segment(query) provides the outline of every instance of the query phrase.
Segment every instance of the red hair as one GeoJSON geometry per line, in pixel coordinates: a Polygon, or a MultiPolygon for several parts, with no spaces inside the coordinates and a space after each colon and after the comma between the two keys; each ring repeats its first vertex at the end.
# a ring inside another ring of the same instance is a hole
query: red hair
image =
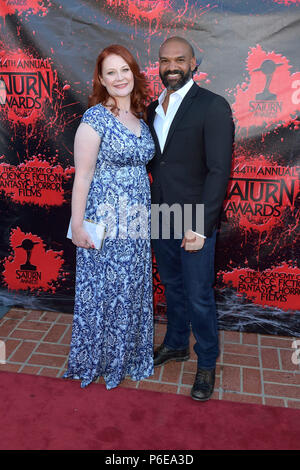
{"type": "Polygon", "coordinates": [[[101,83],[99,78],[102,74],[102,65],[105,58],[112,54],[118,55],[124,59],[132,71],[134,78],[134,87],[131,94],[131,111],[136,117],[146,119],[146,104],[149,95],[148,90],[148,83],[145,74],[141,72],[138,64],[130,52],[123,46],[114,44],[105,48],[99,55],[97,59],[93,77],[93,91],[88,101],[88,108],[99,103],[106,105],[109,98],[113,100],[115,104],[111,109],[112,113],[117,113],[118,109],[116,100],[110,96],[105,87],[101,83]]]}

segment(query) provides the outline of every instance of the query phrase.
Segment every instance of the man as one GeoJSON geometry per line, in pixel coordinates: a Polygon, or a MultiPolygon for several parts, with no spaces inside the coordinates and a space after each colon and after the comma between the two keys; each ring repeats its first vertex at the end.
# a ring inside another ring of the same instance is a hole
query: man
{"type": "Polygon", "coordinates": [[[171,238],[167,239],[161,234],[162,230],[160,225],[160,238],[152,240],[155,255],[161,280],[165,288],[167,307],[167,331],[163,343],[154,353],[154,366],[159,366],[172,360],[185,361],[189,359],[190,324],[196,340],[194,348],[197,355],[197,371],[191,394],[194,399],[204,401],[209,399],[214,389],[216,361],[219,353],[216,309],[213,289],[214,277],[214,258],[217,224],[230,174],[234,129],[230,106],[224,98],[200,87],[191,79],[196,68],[196,61],[193,49],[185,39],[178,37],[171,37],[163,43],[159,51],[159,74],[165,88],[159,99],[151,103],[148,109],[149,126],[156,144],[156,154],[149,167],[153,181],[151,186],[152,204],[180,204],[180,208],[190,204],[193,208],[192,227],[184,232],[181,238],[176,237],[175,222],[171,228],[171,238]],[[195,216],[195,206],[204,204],[204,226],[201,234],[195,216]]]}

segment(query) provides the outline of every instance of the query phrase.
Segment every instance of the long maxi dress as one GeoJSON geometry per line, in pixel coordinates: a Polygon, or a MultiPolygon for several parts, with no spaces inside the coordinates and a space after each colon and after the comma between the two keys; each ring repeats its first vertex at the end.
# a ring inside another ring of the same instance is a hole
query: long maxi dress
{"type": "Polygon", "coordinates": [[[141,133],[139,138],[125,126],[107,109],[100,103],[86,110],[81,121],[90,125],[99,135],[101,140],[94,174],[87,199],[85,218],[98,222],[111,223],[115,219],[117,229],[108,234],[101,250],[80,248],[76,248],[76,269],[75,300],[71,342],[67,370],[63,378],[72,378],[81,380],[81,388],[85,387],[98,377],[103,375],[107,389],[115,388],[126,376],[137,381],[153,375],[153,313],[152,268],[150,217],[151,210],[149,178],[146,169],[146,164],[154,155],[154,144],[147,125],[140,119],[141,133]],[[145,214],[141,219],[137,218],[141,213],[145,214]],[[103,208],[109,207],[107,213],[103,208]]]}

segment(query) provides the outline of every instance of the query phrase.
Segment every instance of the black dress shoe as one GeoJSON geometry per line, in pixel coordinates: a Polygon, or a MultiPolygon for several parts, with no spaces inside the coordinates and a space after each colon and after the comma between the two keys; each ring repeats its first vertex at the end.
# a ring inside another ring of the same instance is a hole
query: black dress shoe
{"type": "Polygon", "coordinates": [[[196,375],[194,384],[191,391],[191,395],[193,399],[200,401],[205,401],[209,399],[213,393],[215,381],[215,368],[210,370],[198,369],[196,375]]]}
{"type": "Polygon", "coordinates": [[[174,360],[178,362],[184,361],[188,360],[190,356],[189,352],[189,348],[181,350],[177,350],[171,349],[166,346],[163,343],[154,353],[154,367],[156,367],[164,364],[170,361],[174,360]]]}

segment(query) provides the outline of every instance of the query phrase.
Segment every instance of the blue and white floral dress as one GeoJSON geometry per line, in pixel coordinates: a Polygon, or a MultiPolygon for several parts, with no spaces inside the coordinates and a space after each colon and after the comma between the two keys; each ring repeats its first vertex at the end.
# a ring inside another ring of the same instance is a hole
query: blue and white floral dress
{"type": "Polygon", "coordinates": [[[100,104],[88,109],[84,114],[81,121],[88,124],[99,134],[101,141],[94,175],[88,195],[85,218],[104,222],[103,218],[106,214],[99,210],[99,206],[109,207],[116,221],[117,232],[115,237],[106,237],[102,250],[77,248],[75,302],[71,344],[67,371],[63,377],[81,379],[81,387],[85,387],[98,377],[103,375],[107,389],[115,388],[127,375],[137,381],[153,375],[153,305],[152,282],[152,260],[150,240],[150,216],[151,208],[149,180],[145,165],[154,155],[154,144],[147,125],[140,119],[141,133],[139,138],[125,126],[108,110],[100,104]],[[139,207],[141,212],[146,212],[148,218],[136,219],[139,207]],[[141,225],[136,220],[143,220],[141,225]]]}

